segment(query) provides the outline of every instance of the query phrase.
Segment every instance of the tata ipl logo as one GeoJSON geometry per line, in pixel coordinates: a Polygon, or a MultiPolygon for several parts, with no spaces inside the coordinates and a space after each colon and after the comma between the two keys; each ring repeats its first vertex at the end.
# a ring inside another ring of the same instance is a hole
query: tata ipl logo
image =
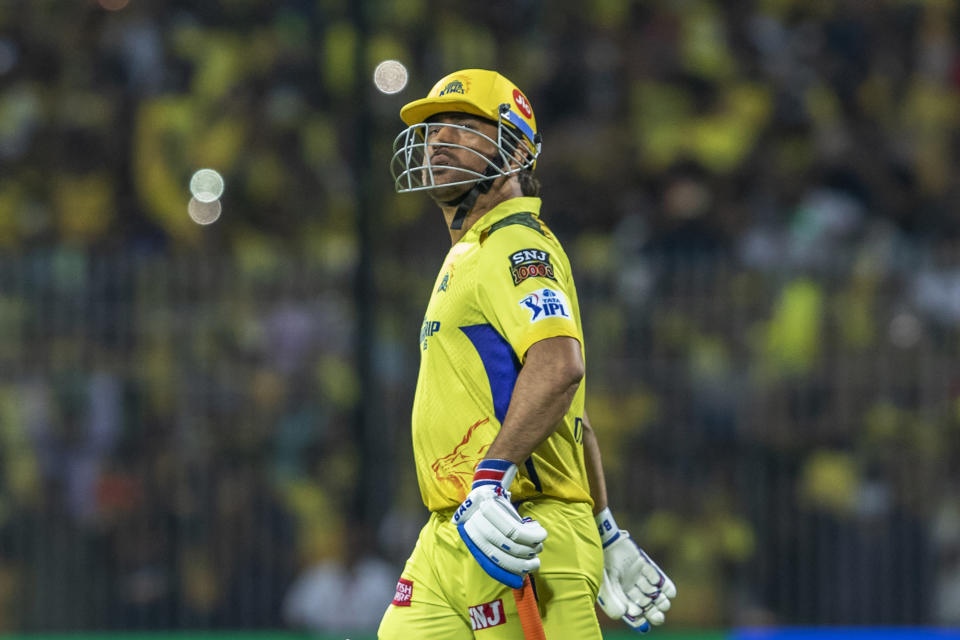
{"type": "Polygon", "coordinates": [[[567,301],[561,292],[551,289],[545,288],[530,293],[519,301],[519,305],[526,307],[531,314],[530,322],[534,323],[547,318],[556,317],[570,318],[569,314],[567,310],[567,301]]]}

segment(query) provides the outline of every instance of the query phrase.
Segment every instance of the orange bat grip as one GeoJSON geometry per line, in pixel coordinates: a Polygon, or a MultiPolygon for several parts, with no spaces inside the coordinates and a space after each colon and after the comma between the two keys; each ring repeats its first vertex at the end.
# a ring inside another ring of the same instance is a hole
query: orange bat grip
{"type": "Polygon", "coordinates": [[[518,613],[525,640],[547,640],[543,627],[530,577],[526,574],[522,588],[513,590],[518,613]]]}

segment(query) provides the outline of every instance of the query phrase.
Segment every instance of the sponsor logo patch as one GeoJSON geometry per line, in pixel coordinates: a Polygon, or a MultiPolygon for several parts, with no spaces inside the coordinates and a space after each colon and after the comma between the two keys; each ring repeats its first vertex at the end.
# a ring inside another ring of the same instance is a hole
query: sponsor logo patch
{"type": "Polygon", "coordinates": [[[523,249],[510,255],[510,272],[515,286],[532,277],[540,277],[555,280],[554,269],[547,252],[537,249],[523,249]]]}
{"type": "Polygon", "coordinates": [[[401,577],[397,584],[394,598],[391,603],[396,606],[410,606],[411,604],[413,587],[413,581],[405,579],[401,577]]]}
{"type": "Polygon", "coordinates": [[[530,322],[534,323],[544,319],[557,317],[570,318],[568,302],[562,292],[547,288],[534,291],[527,295],[518,302],[520,306],[525,307],[530,313],[530,322]]]}
{"type": "Polygon", "coordinates": [[[523,94],[517,89],[513,89],[513,99],[518,108],[528,120],[532,117],[532,108],[529,102],[523,94]]]}
{"type": "Polygon", "coordinates": [[[428,345],[428,339],[440,330],[441,325],[439,321],[424,320],[419,337],[420,344],[422,350],[426,350],[428,345]]]}
{"type": "Polygon", "coordinates": [[[472,629],[476,631],[492,627],[498,626],[506,622],[505,612],[503,608],[502,598],[491,602],[469,607],[468,611],[471,623],[472,629]]]}

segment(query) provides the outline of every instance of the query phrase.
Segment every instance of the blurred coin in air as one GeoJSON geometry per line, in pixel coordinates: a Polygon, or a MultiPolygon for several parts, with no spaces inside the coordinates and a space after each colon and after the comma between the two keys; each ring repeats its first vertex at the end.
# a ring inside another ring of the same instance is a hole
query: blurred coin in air
{"type": "Polygon", "coordinates": [[[374,72],[374,83],[378,90],[386,94],[394,94],[404,89],[408,80],[408,72],[404,65],[398,61],[394,60],[386,60],[377,65],[374,72]]]}

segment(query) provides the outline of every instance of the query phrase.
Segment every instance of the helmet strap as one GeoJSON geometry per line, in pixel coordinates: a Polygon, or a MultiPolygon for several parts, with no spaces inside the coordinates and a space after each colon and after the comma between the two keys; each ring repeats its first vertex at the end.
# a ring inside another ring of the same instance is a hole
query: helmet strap
{"type": "Polygon", "coordinates": [[[458,206],[451,223],[450,228],[454,230],[461,230],[464,219],[474,206],[478,198],[490,190],[496,177],[498,176],[498,171],[492,166],[487,166],[484,175],[489,176],[485,179],[478,182],[470,189],[452,200],[442,203],[446,206],[458,206]]]}

